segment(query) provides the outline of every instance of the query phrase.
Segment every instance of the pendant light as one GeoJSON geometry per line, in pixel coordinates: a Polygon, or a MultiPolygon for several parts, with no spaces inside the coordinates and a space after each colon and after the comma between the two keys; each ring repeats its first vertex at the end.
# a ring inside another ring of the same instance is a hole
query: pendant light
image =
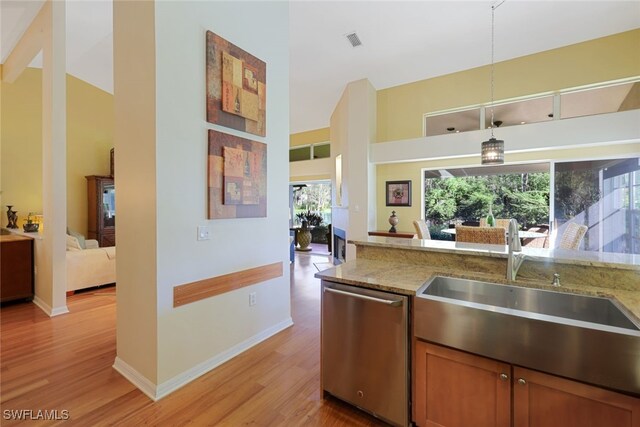
{"type": "Polygon", "coordinates": [[[494,136],[494,83],[494,21],[495,11],[505,0],[504,0],[497,5],[492,5],[491,28],[491,67],[490,71],[491,87],[491,136],[489,140],[481,142],[481,163],[484,165],[504,164],[504,141],[496,139],[494,136]]]}

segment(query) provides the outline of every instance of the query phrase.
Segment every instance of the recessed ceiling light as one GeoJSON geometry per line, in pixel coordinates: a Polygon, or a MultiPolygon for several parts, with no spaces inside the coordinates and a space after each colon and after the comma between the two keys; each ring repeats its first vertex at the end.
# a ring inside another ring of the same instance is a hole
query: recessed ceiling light
{"type": "Polygon", "coordinates": [[[456,129],[456,133],[459,133],[461,131],[457,130],[456,129]]]}
{"type": "Polygon", "coordinates": [[[520,125],[521,124],[526,124],[526,122],[525,121],[521,121],[520,125]]]}

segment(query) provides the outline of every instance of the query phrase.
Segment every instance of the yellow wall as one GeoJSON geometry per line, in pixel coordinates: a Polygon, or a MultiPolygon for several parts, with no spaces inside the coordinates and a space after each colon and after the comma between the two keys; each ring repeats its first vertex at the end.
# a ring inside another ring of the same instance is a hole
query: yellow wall
{"type": "MultiPolygon", "coordinates": [[[[2,83],[1,150],[1,168],[2,209],[6,211],[6,203],[12,203],[22,219],[29,212],[42,212],[42,73],[40,69],[27,68],[13,84],[2,83]]],[[[113,96],[72,76],[67,75],[67,222],[69,227],[87,235],[87,196],[86,175],[109,175],[109,151],[113,146],[113,96]]],[[[6,225],[6,215],[2,215],[2,226],[6,225]]]]}
{"type": "MultiPolygon", "coordinates": [[[[478,156],[473,157],[404,163],[382,164],[377,166],[377,229],[382,230],[389,228],[388,219],[394,209],[400,221],[397,227],[398,231],[414,232],[412,221],[421,218],[421,169],[438,169],[447,167],[478,166],[478,156]],[[412,207],[385,207],[385,194],[384,182],[396,180],[412,180],[412,207]]],[[[603,157],[636,155],[640,154],[640,143],[587,147],[577,149],[551,150],[523,153],[506,154],[505,163],[512,163],[536,161],[589,159],[603,157]]]]}
{"type": "MultiPolygon", "coordinates": [[[[499,100],[636,76],[640,75],[640,29],[614,35],[514,59],[495,64],[495,99],[499,100]]],[[[490,102],[490,66],[485,66],[382,90],[377,92],[377,142],[382,142],[421,137],[423,114],[436,111],[490,102]]]]}
{"type": "Polygon", "coordinates": [[[1,171],[2,209],[3,213],[0,215],[2,227],[7,224],[6,205],[13,205],[21,220],[27,215],[29,211],[42,212],[42,109],[41,88],[42,84],[41,71],[34,73],[33,69],[28,69],[12,84],[1,83],[2,94],[2,114],[0,118],[0,135],[1,153],[0,160],[1,171]]]}
{"type": "MultiPolygon", "coordinates": [[[[636,76],[640,76],[640,29],[497,63],[495,67],[495,99],[506,99],[636,76]]],[[[377,142],[382,142],[421,137],[424,113],[490,102],[489,67],[485,66],[378,91],[377,142]]],[[[401,231],[413,231],[412,221],[421,217],[421,168],[435,168],[456,166],[477,165],[478,157],[470,158],[377,165],[377,229],[389,229],[388,218],[394,209],[400,219],[397,229],[401,231]],[[384,181],[412,179],[412,207],[385,207],[384,181]]],[[[614,146],[582,148],[513,154],[506,154],[505,162],[519,162],[535,160],[593,158],[600,156],[635,154],[640,153],[640,143],[614,146]]]]}
{"type": "Polygon", "coordinates": [[[326,142],[330,140],[329,127],[297,133],[290,135],[290,147],[313,144],[315,143],[326,142]]]}

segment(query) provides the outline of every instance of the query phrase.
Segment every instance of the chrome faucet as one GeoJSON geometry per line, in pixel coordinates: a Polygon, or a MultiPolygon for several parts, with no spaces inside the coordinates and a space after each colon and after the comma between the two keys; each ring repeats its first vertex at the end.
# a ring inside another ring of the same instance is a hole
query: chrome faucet
{"type": "Polygon", "coordinates": [[[508,251],[507,278],[509,282],[515,281],[517,273],[524,260],[525,255],[521,253],[516,253],[522,250],[520,242],[517,220],[511,219],[509,222],[507,237],[508,251]]]}

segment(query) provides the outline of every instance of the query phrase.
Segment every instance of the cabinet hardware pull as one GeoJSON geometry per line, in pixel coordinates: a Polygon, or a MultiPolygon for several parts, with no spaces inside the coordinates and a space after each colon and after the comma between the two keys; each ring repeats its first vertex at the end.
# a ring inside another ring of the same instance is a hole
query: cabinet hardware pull
{"type": "Polygon", "coordinates": [[[518,383],[521,385],[526,385],[526,380],[522,378],[520,378],[519,380],[518,378],[518,383]]]}
{"type": "Polygon", "coordinates": [[[502,372],[499,376],[500,380],[505,381],[507,381],[509,377],[508,376],[507,374],[503,373],[502,372]]]}
{"type": "Polygon", "coordinates": [[[349,296],[356,298],[363,299],[370,301],[381,303],[392,306],[396,307],[401,306],[403,302],[402,299],[398,300],[388,300],[372,297],[366,295],[353,293],[331,288],[324,288],[324,292],[334,293],[349,296]]]}

